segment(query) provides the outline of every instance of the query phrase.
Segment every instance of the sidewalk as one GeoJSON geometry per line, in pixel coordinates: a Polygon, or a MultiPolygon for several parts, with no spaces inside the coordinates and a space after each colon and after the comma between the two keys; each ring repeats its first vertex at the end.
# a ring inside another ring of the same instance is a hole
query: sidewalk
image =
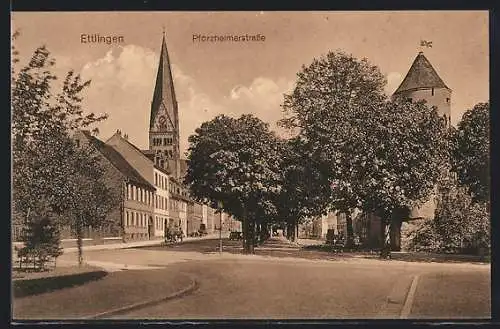
{"type": "MultiPolygon", "coordinates": [[[[149,246],[158,245],[164,242],[163,238],[158,239],[141,241],[134,241],[123,243],[118,243],[98,245],[87,246],[83,246],[83,251],[100,250],[105,250],[124,249],[129,248],[149,246]]],[[[199,237],[187,237],[182,240],[184,241],[189,241],[218,238],[219,235],[214,233],[215,234],[209,234],[205,236],[199,237]]],[[[78,247],[71,247],[69,248],[64,248],[64,253],[78,252],[78,247]]]]}
{"type": "MultiPolygon", "coordinates": [[[[164,238],[158,238],[153,240],[135,241],[125,242],[94,245],[89,245],[81,247],[83,251],[100,250],[107,250],[122,249],[138,247],[151,246],[158,245],[164,242],[164,238]]],[[[182,240],[184,241],[190,241],[208,239],[214,239],[219,237],[219,233],[213,233],[205,236],[199,237],[187,237],[182,240]]],[[[79,251],[77,247],[67,247],[62,249],[64,253],[70,253],[79,251]]],[[[20,247],[22,246],[22,243],[14,242],[12,246],[13,252],[15,246],[20,247]]],[[[223,233],[223,239],[229,234],[223,233]]]]}

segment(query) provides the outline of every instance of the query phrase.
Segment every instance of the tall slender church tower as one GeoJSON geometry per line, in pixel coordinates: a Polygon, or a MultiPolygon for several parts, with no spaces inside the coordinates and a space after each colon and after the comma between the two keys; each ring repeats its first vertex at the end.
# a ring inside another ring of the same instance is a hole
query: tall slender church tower
{"type": "Polygon", "coordinates": [[[448,124],[450,124],[451,118],[451,91],[439,76],[421,50],[421,52],[419,52],[404,79],[393,95],[393,98],[401,97],[414,102],[421,100],[426,100],[427,104],[436,107],[439,115],[445,116],[448,124]]]}
{"type": "Polygon", "coordinates": [[[154,152],[155,164],[169,170],[175,178],[180,178],[180,172],[179,128],[178,105],[176,98],[169,58],[165,37],[165,33],[163,33],[161,52],[151,107],[149,134],[149,150],[154,152]]]}

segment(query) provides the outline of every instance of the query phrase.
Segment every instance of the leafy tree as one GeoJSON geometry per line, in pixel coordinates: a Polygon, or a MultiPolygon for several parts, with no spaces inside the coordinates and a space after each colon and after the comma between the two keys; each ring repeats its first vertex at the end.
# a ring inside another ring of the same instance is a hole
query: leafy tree
{"type": "Polygon", "coordinates": [[[277,137],[268,129],[268,125],[252,115],[244,115],[236,119],[221,115],[209,121],[202,124],[189,139],[190,143],[188,161],[188,168],[185,182],[190,188],[193,197],[199,201],[208,203],[215,208],[220,208],[218,202],[222,202],[224,211],[243,221],[244,249],[246,253],[253,253],[256,224],[262,223],[264,218],[269,214],[275,213],[276,209],[272,199],[281,190],[279,150],[277,137]]]}
{"type": "MultiPolygon", "coordinates": [[[[352,243],[352,220],[349,216],[355,208],[376,213],[381,219],[385,234],[389,225],[394,233],[398,231],[404,218],[408,216],[409,210],[428,199],[442,171],[443,164],[447,156],[446,128],[443,121],[434,110],[421,103],[409,103],[398,100],[388,101],[384,93],[385,79],[376,66],[372,65],[365,59],[359,60],[342,52],[330,52],[299,72],[296,87],[291,95],[285,95],[284,109],[287,116],[281,123],[286,127],[294,128],[306,143],[309,156],[329,169],[333,192],[333,208],[345,213],[348,226],[348,245],[352,243]]],[[[392,239],[393,248],[397,249],[398,239],[392,239]]]]}
{"type": "Polygon", "coordinates": [[[105,184],[105,176],[106,172],[100,164],[100,158],[97,154],[96,148],[91,142],[87,147],[75,148],[71,149],[73,153],[69,154],[67,160],[72,162],[68,163],[73,171],[65,191],[66,205],[64,209],[63,222],[71,226],[73,232],[77,238],[78,256],[78,261],[80,265],[83,263],[82,242],[84,228],[89,226],[96,227],[107,225],[107,216],[117,205],[120,200],[121,195],[115,193],[118,192],[105,184]]]}
{"type": "MultiPolygon", "coordinates": [[[[106,115],[85,114],[81,106],[81,92],[90,85],[89,81],[82,82],[80,76],[71,71],[67,74],[59,93],[54,94],[51,88],[56,77],[50,72],[55,63],[45,45],[37,48],[28,63],[19,70],[13,68],[11,104],[12,118],[13,191],[13,203],[16,213],[20,213],[25,219],[25,226],[31,221],[50,216],[60,217],[73,211],[75,204],[82,203],[90,207],[101,201],[96,194],[95,198],[84,197],[82,186],[84,186],[83,177],[87,178],[91,184],[98,184],[91,172],[100,170],[100,164],[87,156],[90,155],[78,149],[71,137],[76,130],[86,128],[106,119],[106,115]]],[[[13,67],[19,62],[17,50],[13,47],[13,67]]],[[[14,33],[13,42],[19,33],[14,33]]],[[[81,246],[81,236],[77,236],[79,241],[81,246]]],[[[104,203],[109,199],[103,196],[104,203]]]]}
{"type": "Polygon", "coordinates": [[[296,235],[295,233],[299,223],[303,224],[307,219],[325,214],[331,201],[331,190],[329,184],[329,177],[328,172],[322,168],[307,155],[304,144],[299,138],[293,138],[282,142],[281,160],[282,188],[277,200],[277,212],[278,218],[283,220],[287,225],[287,230],[288,238],[295,242],[296,235]]]}
{"type": "Polygon", "coordinates": [[[352,246],[353,232],[351,214],[354,208],[360,206],[359,191],[363,186],[358,187],[353,170],[353,157],[361,151],[356,148],[357,143],[366,133],[362,124],[366,111],[385,100],[384,87],[386,83],[385,78],[377,67],[369,63],[367,59],[360,60],[341,51],[335,51],[316,59],[307,67],[303,66],[301,71],[297,75],[297,83],[293,92],[285,97],[283,106],[285,113],[285,118],[280,122],[283,126],[296,130],[303,141],[303,152],[329,172],[330,180],[334,191],[333,208],[346,214],[347,224],[347,244],[352,246]]]}
{"type": "Polygon", "coordinates": [[[467,187],[472,194],[475,200],[486,201],[489,199],[490,180],[489,167],[489,103],[478,103],[471,109],[465,112],[453,137],[453,142],[452,161],[453,169],[458,175],[460,183],[467,187]]]}
{"type": "Polygon", "coordinates": [[[385,228],[390,227],[394,234],[391,238],[391,249],[399,249],[399,233],[403,219],[408,218],[410,210],[419,206],[433,195],[436,185],[443,174],[448,156],[448,148],[446,123],[437,113],[436,108],[430,108],[423,102],[414,103],[394,101],[396,102],[387,102],[368,111],[364,118],[363,123],[365,134],[364,138],[355,145],[358,151],[352,158],[353,170],[356,174],[356,179],[363,188],[361,192],[362,208],[375,213],[380,217],[385,228]]]}

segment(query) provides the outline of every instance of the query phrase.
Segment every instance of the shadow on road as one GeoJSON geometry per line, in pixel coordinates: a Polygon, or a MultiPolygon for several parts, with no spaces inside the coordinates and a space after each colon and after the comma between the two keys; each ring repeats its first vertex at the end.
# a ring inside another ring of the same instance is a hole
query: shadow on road
{"type": "MultiPolygon", "coordinates": [[[[255,248],[255,255],[263,256],[301,258],[310,259],[335,260],[353,256],[313,250],[308,250],[292,244],[274,240],[270,240],[262,245],[255,248]]],[[[136,247],[133,249],[187,252],[198,252],[204,254],[212,254],[219,251],[219,239],[205,239],[203,240],[197,240],[174,244],[164,244],[160,246],[152,246],[136,247]]],[[[223,252],[233,254],[243,254],[242,241],[232,241],[227,238],[223,240],[223,252]]]]}
{"type": "Polygon", "coordinates": [[[13,282],[13,295],[16,297],[25,297],[70,287],[79,286],[91,281],[95,281],[104,278],[108,273],[104,271],[93,271],[82,273],[65,275],[24,280],[20,279],[13,282]]]}
{"type": "MultiPolygon", "coordinates": [[[[341,260],[357,258],[358,259],[366,259],[379,260],[380,258],[378,250],[343,251],[324,244],[301,246],[286,241],[282,241],[275,239],[271,239],[260,246],[256,246],[255,251],[255,255],[286,258],[285,257],[315,260],[341,260]]],[[[480,264],[489,263],[489,260],[479,256],[469,255],[443,254],[438,254],[411,252],[391,252],[391,260],[410,262],[445,263],[473,263],[480,264]]],[[[196,252],[204,254],[210,254],[219,251],[219,239],[205,239],[203,240],[193,240],[182,243],[170,244],[165,244],[158,246],[152,246],[136,247],[133,249],[174,251],[179,252],[196,252]]],[[[232,241],[227,238],[223,240],[223,252],[233,254],[243,254],[242,241],[232,241]]]]}
{"type": "MultiPolygon", "coordinates": [[[[426,252],[391,252],[391,259],[394,260],[409,262],[445,263],[475,263],[479,264],[490,263],[490,259],[489,256],[484,257],[475,255],[451,254],[425,253],[426,252]]],[[[302,247],[305,249],[310,251],[315,250],[319,252],[330,253],[337,253],[345,257],[352,257],[370,259],[379,259],[379,250],[361,251],[342,251],[336,250],[331,246],[322,244],[324,245],[314,245],[302,247]]]]}

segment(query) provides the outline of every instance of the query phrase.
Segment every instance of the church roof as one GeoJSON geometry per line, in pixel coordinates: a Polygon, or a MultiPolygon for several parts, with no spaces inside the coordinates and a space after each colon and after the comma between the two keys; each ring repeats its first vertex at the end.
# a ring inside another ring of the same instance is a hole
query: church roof
{"type": "Polygon", "coordinates": [[[397,94],[401,92],[406,91],[424,88],[448,88],[432,66],[428,59],[424,56],[423,52],[419,52],[403,81],[394,93],[397,94]]]}
{"type": "Polygon", "coordinates": [[[124,157],[116,150],[111,146],[91,135],[89,131],[83,131],[83,135],[95,146],[100,153],[110,161],[113,166],[132,182],[139,185],[147,187],[151,189],[155,189],[156,188],[140,175],[138,171],[134,169],[124,157]]]}
{"type": "MultiPolygon", "coordinates": [[[[171,103],[176,111],[177,102],[176,99],[170,62],[166,44],[165,35],[163,35],[160,57],[152,103],[150,121],[150,127],[153,127],[155,117],[156,113],[160,107],[160,104],[166,102],[171,103]]],[[[173,116],[177,113],[168,113],[170,120],[174,120],[173,116]]]]}

